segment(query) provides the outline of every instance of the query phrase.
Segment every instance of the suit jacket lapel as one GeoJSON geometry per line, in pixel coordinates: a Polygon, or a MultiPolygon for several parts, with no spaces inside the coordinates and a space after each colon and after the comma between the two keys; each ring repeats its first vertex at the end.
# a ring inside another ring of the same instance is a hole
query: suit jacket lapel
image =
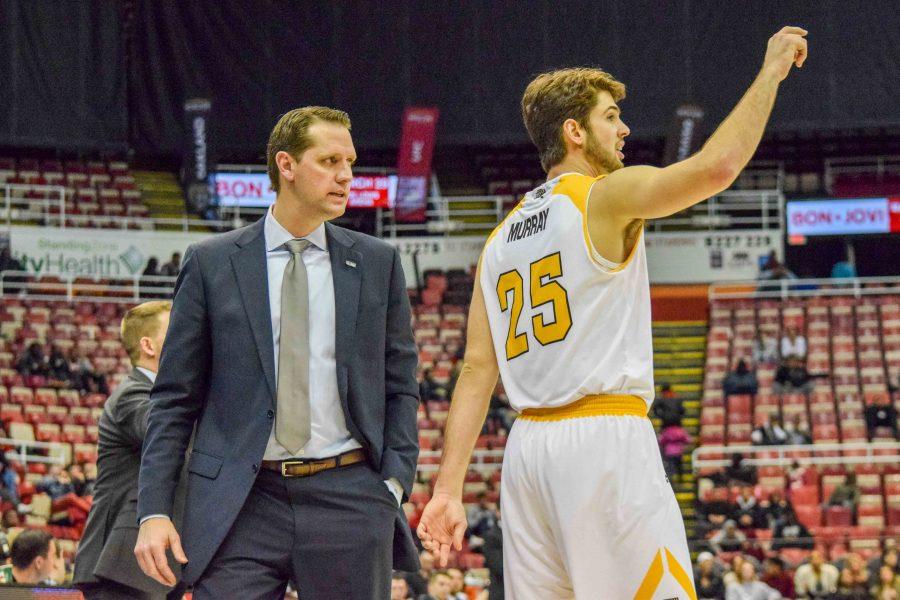
{"type": "Polygon", "coordinates": [[[326,223],[326,233],[332,269],[335,295],[335,343],[336,361],[338,365],[346,365],[346,358],[352,354],[356,328],[362,270],[364,266],[361,253],[351,248],[355,242],[350,237],[330,223],[326,223]]]}
{"type": "Polygon", "coordinates": [[[235,243],[241,248],[230,257],[240,291],[245,311],[250,324],[259,359],[274,403],[276,389],[272,329],[268,291],[268,283],[264,229],[264,217],[254,224],[248,227],[235,243]]]}

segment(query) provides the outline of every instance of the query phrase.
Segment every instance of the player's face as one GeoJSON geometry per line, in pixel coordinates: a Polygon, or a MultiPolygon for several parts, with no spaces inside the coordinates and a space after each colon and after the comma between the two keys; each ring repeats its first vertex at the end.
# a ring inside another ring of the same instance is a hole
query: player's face
{"type": "Polygon", "coordinates": [[[621,112],[609,92],[601,91],[598,95],[598,102],[589,115],[586,140],[584,151],[586,156],[593,166],[604,172],[608,173],[624,167],[624,154],[621,150],[624,146],[624,138],[630,134],[630,130],[621,119],[621,112]]]}
{"type": "Polygon", "coordinates": [[[290,186],[292,192],[299,200],[305,210],[315,212],[327,220],[341,216],[345,211],[352,179],[352,166],[357,157],[349,129],[337,123],[319,121],[310,126],[308,132],[312,144],[291,167],[292,181],[283,180],[281,184],[290,186]]]}

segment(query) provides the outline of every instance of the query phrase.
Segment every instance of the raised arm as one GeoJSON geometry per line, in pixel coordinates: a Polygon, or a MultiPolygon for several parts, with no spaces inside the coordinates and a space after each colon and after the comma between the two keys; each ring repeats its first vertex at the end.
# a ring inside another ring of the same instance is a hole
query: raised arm
{"type": "Polygon", "coordinates": [[[772,110],[779,86],[789,73],[792,65],[802,66],[807,56],[806,30],[796,27],[785,27],[769,39],[763,66],[758,75],[737,105],[699,152],[687,159],[664,168],[637,166],[619,169],[594,186],[591,197],[591,212],[596,213],[598,218],[613,218],[625,222],[635,219],[660,218],[674,214],[727,189],[734,181],[755,153],[772,110]]]}

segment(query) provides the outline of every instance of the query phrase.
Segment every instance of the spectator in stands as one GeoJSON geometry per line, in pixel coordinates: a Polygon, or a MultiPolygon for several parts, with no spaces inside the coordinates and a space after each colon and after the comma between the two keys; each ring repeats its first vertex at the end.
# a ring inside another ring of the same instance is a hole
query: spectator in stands
{"type": "Polygon", "coordinates": [[[779,358],[778,347],[778,341],[773,335],[765,334],[758,328],[754,341],[752,353],[753,360],[757,364],[776,364],[779,358]]]}
{"type": "Polygon", "coordinates": [[[831,270],[831,279],[851,279],[857,277],[857,271],[854,263],[848,260],[843,260],[835,263],[831,270]]]}
{"type": "Polygon", "coordinates": [[[855,553],[851,553],[846,557],[845,566],[841,571],[838,586],[837,599],[842,600],[866,600],[870,597],[869,592],[869,583],[870,575],[865,562],[859,554],[855,553]]]}
{"type": "MultiPolygon", "coordinates": [[[[778,260],[776,252],[773,250],[769,255],[767,260],[763,265],[757,279],[764,280],[797,279],[797,276],[778,260]]],[[[767,289],[767,286],[760,286],[760,289],[767,289]]]]}
{"type": "Polygon", "coordinates": [[[830,506],[843,506],[852,510],[855,516],[861,493],[856,481],[856,474],[852,471],[848,471],[844,482],[836,487],[829,498],[827,504],[830,506]]]}
{"type": "Polygon", "coordinates": [[[451,581],[449,599],[452,600],[468,600],[468,596],[464,590],[465,584],[464,579],[464,575],[461,569],[457,568],[447,568],[446,572],[451,581]]]}
{"type": "Polygon", "coordinates": [[[155,257],[150,257],[140,278],[139,285],[140,297],[147,299],[164,297],[164,294],[160,294],[156,288],[160,286],[160,282],[153,279],[160,276],[159,265],[159,260],[155,257]]]}
{"type": "Polygon", "coordinates": [[[765,584],[779,592],[783,598],[792,599],[796,597],[795,594],[793,578],[785,572],[785,562],[779,557],[776,556],[767,558],[764,562],[764,573],[761,579],[765,584]]]}
{"type": "Polygon", "coordinates": [[[737,528],[737,523],[732,519],[728,519],[725,523],[722,529],[713,536],[709,541],[710,546],[716,554],[720,554],[724,552],[731,552],[738,551],[742,549],[746,540],[746,535],[737,528]]]}
{"type": "Polygon", "coordinates": [[[498,520],[496,526],[485,532],[483,540],[484,540],[482,551],[485,558],[485,567],[488,568],[490,575],[489,600],[504,600],[505,591],[504,584],[503,556],[502,547],[502,529],[501,520],[498,520]]]}
{"type": "Polygon", "coordinates": [[[823,553],[819,550],[813,550],[807,563],[800,566],[795,573],[794,581],[797,598],[814,600],[825,599],[836,592],[839,579],[839,572],[836,567],[826,562],[823,553]]]}
{"type": "Polygon", "coordinates": [[[432,368],[424,368],[422,375],[422,379],[419,385],[420,398],[422,402],[426,402],[430,400],[435,400],[444,398],[447,390],[432,377],[432,368]]]}
{"type": "Polygon", "coordinates": [[[781,364],[776,372],[775,378],[773,382],[773,391],[777,394],[784,394],[794,392],[798,392],[808,395],[812,392],[813,386],[813,377],[808,371],[803,360],[796,357],[789,357],[781,364]]]}
{"type": "Polygon", "coordinates": [[[878,583],[871,588],[872,598],[876,600],[896,600],[900,599],[900,578],[890,566],[884,565],[879,570],[878,579],[878,583]]]}
{"type": "Polygon", "coordinates": [[[49,356],[47,361],[48,381],[48,386],[60,388],[69,387],[71,380],[71,372],[68,360],[60,347],[52,343],[49,356]]]}
{"type": "Polygon", "coordinates": [[[799,522],[795,513],[793,510],[789,510],[785,514],[775,525],[771,547],[774,551],[784,548],[795,548],[807,550],[811,550],[814,546],[813,536],[805,526],[799,522]]]}
{"type": "Polygon", "coordinates": [[[83,394],[90,393],[97,393],[108,394],[108,386],[104,377],[95,371],[91,362],[87,357],[82,355],[81,350],[73,346],[69,353],[68,357],[70,372],[70,386],[83,394]]]}
{"type": "Polygon", "coordinates": [[[812,443],[812,438],[806,421],[802,420],[799,414],[795,415],[790,423],[785,424],[784,430],[787,435],[785,444],[792,445],[803,445],[812,443]]]}
{"type": "Polygon", "coordinates": [[[686,449],[691,442],[691,438],[684,428],[679,424],[673,424],[663,427],[658,437],[660,447],[666,475],[671,479],[676,474],[680,479],[682,475],[682,457],[686,449]]]}
{"type": "Polygon", "coordinates": [[[394,572],[392,576],[391,585],[391,591],[390,600],[408,600],[411,598],[407,581],[402,574],[398,572],[394,572]]]}
{"type": "Polygon", "coordinates": [[[0,271],[25,271],[22,263],[12,256],[10,247],[6,245],[0,249],[0,271]]]}
{"type": "Polygon", "coordinates": [[[696,566],[694,573],[694,578],[698,600],[723,600],[725,595],[725,589],[722,574],[723,568],[716,562],[713,553],[703,551],[698,556],[696,566]]]}
{"type": "Polygon", "coordinates": [[[750,514],[758,509],[758,502],[756,496],[754,495],[752,486],[743,485],[735,501],[737,505],[737,512],[741,514],[745,513],[750,514]]]}
{"type": "Polygon", "coordinates": [[[85,482],[84,496],[94,496],[94,488],[97,477],[97,464],[94,462],[88,462],[83,465],[83,470],[85,482]]]}
{"type": "Polygon", "coordinates": [[[892,537],[886,537],[882,542],[882,550],[880,555],[872,558],[869,562],[868,567],[870,574],[870,586],[874,586],[878,583],[878,579],[881,567],[887,565],[896,573],[898,566],[898,559],[900,556],[896,547],[896,538],[892,537]]]}
{"type": "Polygon", "coordinates": [[[35,529],[29,529],[18,534],[13,542],[11,549],[12,569],[14,581],[19,584],[36,585],[40,584],[49,585],[60,583],[53,580],[53,576],[57,569],[57,562],[59,558],[56,541],[50,534],[44,531],[35,529]]]}
{"type": "Polygon", "coordinates": [[[499,513],[495,502],[490,501],[486,492],[482,491],[477,494],[477,504],[469,510],[467,521],[470,525],[469,530],[469,534],[482,538],[487,531],[497,526],[499,519],[499,513]]]}
{"type": "Polygon", "coordinates": [[[867,435],[870,443],[875,436],[879,427],[889,428],[892,432],[895,440],[900,440],[900,430],[898,430],[898,412],[896,408],[893,404],[889,395],[885,394],[879,394],[874,401],[874,402],[865,408],[865,418],[867,429],[867,435]]]}
{"type": "Polygon", "coordinates": [[[87,484],[84,472],[81,466],[73,462],[68,468],[68,474],[74,490],[74,493],[79,496],[86,496],[85,491],[87,487],[87,484]]]}
{"type": "Polygon", "coordinates": [[[722,385],[724,394],[726,398],[731,395],[739,395],[746,394],[755,395],[758,390],[758,381],[755,372],[751,371],[746,360],[742,358],[737,362],[734,370],[725,377],[722,385]]]}
{"type": "Polygon", "coordinates": [[[673,392],[670,383],[663,383],[661,387],[661,395],[657,398],[653,404],[652,411],[653,416],[660,419],[662,429],[669,425],[681,425],[681,421],[684,415],[683,401],[673,392]]]}
{"type": "Polygon", "coordinates": [[[18,489],[18,475],[13,468],[10,467],[3,452],[0,452],[0,499],[16,506],[20,504],[20,499],[18,489]]]}
{"type": "Polygon", "coordinates": [[[783,521],[789,513],[795,512],[790,502],[785,498],[780,490],[774,490],[770,493],[768,498],[763,500],[759,505],[760,514],[762,519],[766,524],[766,528],[775,529],[779,522],[783,521]]]}
{"type": "Polygon", "coordinates": [[[34,485],[37,490],[47,493],[53,501],[58,500],[67,494],[74,493],[75,489],[68,473],[61,465],[50,465],[47,475],[34,485]]]}
{"type": "Polygon", "coordinates": [[[781,426],[780,419],[767,414],[763,423],[754,429],[751,433],[751,440],[753,445],[760,446],[782,445],[786,443],[788,436],[784,429],[781,426]]]}
{"type": "Polygon", "coordinates": [[[756,569],[752,563],[745,561],[741,566],[737,574],[737,581],[729,584],[726,588],[726,600],[777,600],[781,598],[781,594],[763,582],[758,580],[756,569]]]}
{"type": "Polygon", "coordinates": [[[178,251],[172,254],[170,261],[161,266],[159,270],[159,276],[177,277],[180,271],[181,254],[178,251]]]}
{"type": "Polygon", "coordinates": [[[450,600],[451,580],[449,575],[444,571],[436,571],[429,577],[427,588],[427,593],[419,596],[419,600],[450,600]]]}
{"type": "Polygon", "coordinates": [[[744,483],[753,485],[757,484],[758,474],[755,466],[744,463],[744,457],[738,453],[732,454],[732,463],[725,469],[724,476],[726,484],[735,484],[740,485],[744,483]]]}
{"type": "Polygon", "coordinates": [[[781,356],[785,360],[789,358],[794,357],[801,359],[805,359],[807,354],[807,345],[806,338],[798,333],[797,327],[789,327],[782,338],[780,346],[781,356]]]}
{"type": "Polygon", "coordinates": [[[17,371],[22,375],[26,377],[31,376],[46,376],[48,369],[46,357],[39,342],[32,342],[19,358],[16,367],[17,371]]]}
{"type": "Polygon", "coordinates": [[[427,550],[423,550],[419,555],[420,571],[413,573],[407,573],[406,578],[412,596],[416,598],[427,593],[428,582],[434,570],[434,565],[435,559],[433,554],[427,550]]]}

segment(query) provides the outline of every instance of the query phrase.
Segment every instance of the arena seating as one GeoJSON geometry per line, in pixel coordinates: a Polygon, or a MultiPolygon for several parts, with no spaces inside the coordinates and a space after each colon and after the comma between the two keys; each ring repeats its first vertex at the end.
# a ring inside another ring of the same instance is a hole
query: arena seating
{"type": "MultiPolygon", "coordinates": [[[[846,295],[811,299],[718,301],[712,306],[701,417],[701,444],[707,446],[749,446],[751,430],[771,415],[789,423],[796,417],[810,426],[813,444],[836,443],[864,443],[868,442],[863,412],[867,405],[891,398],[887,381],[896,381],[900,372],[900,294],[885,294],[856,297],[846,295]],[[752,348],[757,331],[779,338],[788,327],[798,328],[808,340],[807,366],[810,372],[823,374],[810,394],[775,394],[772,387],[776,366],[768,364],[755,365],[760,388],[756,395],[723,395],[722,382],[729,369],[741,358],[752,361],[752,348]]],[[[831,465],[805,468],[802,481],[789,482],[788,469],[781,466],[760,466],[754,494],[762,500],[774,492],[780,492],[793,506],[800,521],[814,534],[816,545],[834,560],[852,551],[869,557],[877,553],[880,536],[900,534],[900,464],[831,465]],[[833,490],[845,480],[848,470],[855,472],[861,495],[856,516],[849,508],[825,505],[833,490]]],[[[738,489],[708,485],[699,492],[700,503],[735,502],[738,489]]],[[[891,453],[876,446],[880,440],[894,440],[890,429],[877,430],[872,451],[875,455],[891,453]]],[[[840,451],[816,452],[821,456],[866,456],[866,449],[847,449],[840,451]]],[[[810,552],[792,549],[787,555],[789,564],[798,564],[810,552]]],[[[756,530],[756,540],[771,540],[772,530],[756,530]]],[[[802,460],[810,456],[810,452],[788,451],[788,456],[802,460]]],[[[701,478],[714,476],[718,469],[700,470],[701,478]]],[[[900,408],[900,395],[893,393],[893,403],[900,408]]]]}
{"type": "MultiPolygon", "coordinates": [[[[45,205],[49,200],[49,212],[54,215],[60,214],[59,195],[41,186],[62,186],[65,190],[66,225],[72,227],[121,228],[123,224],[115,222],[115,218],[127,217],[146,218],[150,214],[126,162],[118,161],[64,161],[6,157],[0,159],[0,185],[7,184],[26,187],[11,189],[10,196],[22,207],[27,206],[32,215],[24,221],[42,225],[40,215],[45,211],[45,205]]],[[[134,229],[140,228],[136,222],[129,222],[126,227],[134,229]]]]}

